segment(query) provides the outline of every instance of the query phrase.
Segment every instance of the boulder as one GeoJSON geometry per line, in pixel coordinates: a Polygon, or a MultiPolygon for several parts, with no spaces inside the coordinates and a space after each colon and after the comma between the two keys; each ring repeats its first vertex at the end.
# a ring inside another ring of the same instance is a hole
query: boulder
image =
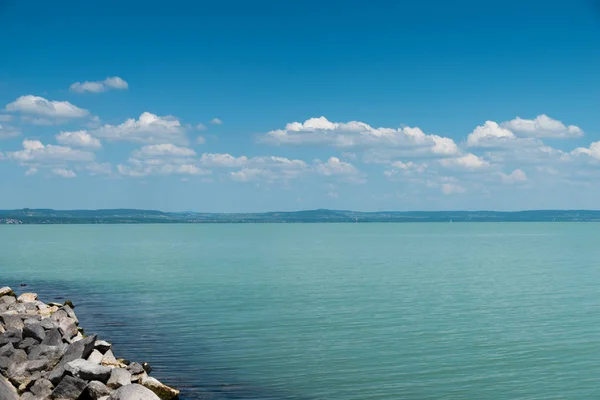
{"type": "Polygon", "coordinates": [[[8,306],[12,305],[12,304],[16,303],[16,298],[12,296],[3,296],[5,297],[0,297],[0,304],[4,304],[8,306]]]}
{"type": "Polygon", "coordinates": [[[15,297],[15,294],[10,287],[3,287],[1,288],[0,289],[0,297],[8,296],[15,297]]]}
{"type": "Polygon", "coordinates": [[[18,344],[18,348],[21,349],[26,350],[24,351],[29,352],[29,349],[34,346],[38,345],[39,343],[36,339],[29,337],[24,339],[18,344]]]}
{"type": "Polygon", "coordinates": [[[56,312],[57,312],[59,308],[55,306],[49,306],[49,307],[45,309],[41,309],[39,312],[40,315],[44,317],[48,317],[52,315],[56,312]]]}
{"type": "Polygon", "coordinates": [[[99,351],[96,348],[88,358],[87,360],[90,362],[97,364],[100,364],[102,360],[103,356],[103,354],[99,351]]]}
{"type": "Polygon", "coordinates": [[[54,329],[49,329],[45,334],[45,338],[43,339],[41,343],[45,345],[53,346],[57,346],[63,343],[62,340],[62,336],[58,328],[52,328],[54,329]]]}
{"type": "Polygon", "coordinates": [[[77,359],[87,359],[93,350],[93,347],[96,340],[96,335],[92,335],[84,339],[69,345],[67,348],[65,353],[60,362],[49,374],[48,378],[55,386],[60,380],[64,373],[64,366],[68,363],[77,359]]]}
{"type": "Polygon", "coordinates": [[[16,390],[12,384],[5,378],[1,375],[0,376],[0,399],[5,400],[19,400],[19,396],[16,390]]]}
{"type": "Polygon", "coordinates": [[[96,364],[83,359],[78,359],[67,363],[64,367],[65,371],[69,372],[72,375],[79,378],[90,381],[91,380],[97,380],[103,382],[107,382],[111,374],[111,368],[96,364]]]}
{"type": "Polygon", "coordinates": [[[7,343],[7,344],[1,347],[0,348],[0,357],[10,357],[10,356],[14,351],[15,350],[13,345],[11,344],[13,343],[7,343]]]}
{"type": "Polygon", "coordinates": [[[141,364],[140,364],[136,362],[132,362],[127,368],[130,372],[132,375],[131,381],[134,382],[139,382],[139,381],[142,377],[147,375],[147,374],[141,364]]]}
{"type": "Polygon", "coordinates": [[[121,368],[112,369],[110,377],[107,383],[107,386],[112,389],[117,389],[123,386],[131,384],[131,379],[132,375],[127,369],[121,368]]]}
{"type": "Polygon", "coordinates": [[[10,355],[0,357],[0,372],[9,375],[10,371],[14,371],[17,367],[27,361],[27,355],[25,351],[20,349],[13,349],[10,355]]]}
{"type": "Polygon", "coordinates": [[[73,310],[69,305],[65,305],[59,309],[65,311],[68,317],[72,319],[77,323],[75,324],[79,324],[78,317],[77,319],[76,315],[73,310]]]}
{"type": "Polygon", "coordinates": [[[65,353],[66,345],[52,346],[42,344],[34,346],[29,349],[28,360],[44,359],[48,359],[50,362],[49,368],[53,367],[58,364],[61,359],[65,353]]]}
{"type": "Polygon", "coordinates": [[[112,350],[108,350],[104,355],[101,361],[101,364],[105,366],[119,367],[121,365],[120,364],[116,359],[113,354],[112,350]]]}
{"type": "Polygon", "coordinates": [[[18,330],[7,330],[7,331],[1,334],[0,335],[0,346],[4,346],[8,343],[12,343],[13,345],[19,343],[22,339],[22,331],[18,330]]]}
{"type": "Polygon", "coordinates": [[[30,387],[29,391],[38,397],[45,398],[50,396],[54,387],[50,381],[44,378],[39,378],[41,379],[36,380],[34,384],[30,387]]]}
{"type": "Polygon", "coordinates": [[[58,329],[58,324],[50,318],[46,317],[41,319],[40,323],[45,330],[58,329]]]}
{"type": "Polygon", "coordinates": [[[104,354],[109,350],[111,350],[112,344],[106,341],[100,340],[95,342],[95,349],[96,349],[103,354],[104,354]]]}
{"type": "Polygon", "coordinates": [[[19,296],[18,295],[17,301],[21,303],[26,303],[31,302],[36,303],[34,302],[38,299],[38,295],[35,293],[24,293],[19,296]]]}
{"type": "Polygon", "coordinates": [[[179,390],[170,387],[162,383],[153,377],[145,376],[140,380],[140,384],[149,389],[153,392],[162,400],[169,400],[176,399],[180,393],[179,390]]]}
{"type": "Polygon", "coordinates": [[[87,384],[86,391],[87,397],[93,400],[98,400],[109,396],[111,392],[109,388],[106,385],[99,381],[92,381],[87,384]]]}
{"type": "Polygon", "coordinates": [[[110,396],[108,400],[160,400],[160,398],[150,390],[138,384],[131,384],[122,387],[113,392],[110,396]]]}
{"type": "Polygon", "coordinates": [[[30,392],[26,392],[22,394],[20,398],[22,400],[40,400],[40,398],[34,395],[34,394],[30,392]]]}
{"type": "Polygon", "coordinates": [[[23,320],[18,316],[16,315],[2,315],[0,318],[2,319],[4,327],[5,327],[6,331],[11,330],[23,330],[24,326],[23,320]]]}
{"type": "Polygon", "coordinates": [[[41,324],[39,323],[34,323],[36,324],[26,325],[23,329],[23,335],[22,333],[23,338],[32,338],[40,342],[42,342],[45,338],[45,331],[41,324]]]}
{"type": "Polygon", "coordinates": [[[56,400],[77,400],[83,392],[87,386],[87,382],[81,379],[75,377],[69,376],[65,376],[56,387],[51,394],[51,399],[56,400]]]}

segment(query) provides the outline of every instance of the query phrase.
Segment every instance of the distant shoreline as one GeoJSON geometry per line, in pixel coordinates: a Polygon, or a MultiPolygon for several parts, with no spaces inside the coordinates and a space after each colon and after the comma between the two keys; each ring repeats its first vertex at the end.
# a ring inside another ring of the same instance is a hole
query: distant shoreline
{"type": "Polygon", "coordinates": [[[126,209],[87,210],[18,209],[20,210],[0,210],[0,224],[24,225],[23,224],[193,224],[300,223],[389,223],[462,222],[600,222],[600,210],[554,210],[500,211],[397,211],[363,212],[325,209],[284,212],[242,213],[161,212],[163,211],[126,209]]]}

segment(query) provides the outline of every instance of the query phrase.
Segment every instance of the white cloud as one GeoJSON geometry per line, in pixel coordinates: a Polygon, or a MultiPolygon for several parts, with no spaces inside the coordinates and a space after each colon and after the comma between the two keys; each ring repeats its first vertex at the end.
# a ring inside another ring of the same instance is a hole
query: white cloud
{"type": "Polygon", "coordinates": [[[9,139],[17,137],[21,135],[21,133],[19,130],[0,124],[0,140],[5,139],[9,139]]]}
{"type": "Polygon", "coordinates": [[[527,181],[527,176],[523,170],[519,169],[515,169],[515,170],[510,173],[511,174],[500,173],[501,178],[504,183],[512,184],[513,183],[523,182],[527,181]]]}
{"type": "Polygon", "coordinates": [[[566,126],[562,122],[551,118],[544,114],[542,114],[531,120],[518,118],[502,123],[503,127],[527,137],[548,138],[562,138],[579,137],[583,135],[584,133],[582,129],[573,125],[566,126]]]}
{"type": "Polygon", "coordinates": [[[74,178],[77,176],[75,172],[69,169],[61,168],[56,168],[52,169],[52,174],[65,178],[74,178]]]}
{"type": "Polygon", "coordinates": [[[196,140],[196,144],[204,144],[206,143],[206,139],[203,136],[199,135],[196,140]]]}
{"type": "Polygon", "coordinates": [[[596,159],[600,159],[600,141],[599,141],[589,144],[591,145],[587,148],[581,147],[577,148],[570,153],[575,156],[586,155],[592,157],[596,159]]]}
{"type": "Polygon", "coordinates": [[[84,166],[84,168],[89,174],[94,176],[99,175],[111,175],[112,173],[112,165],[109,163],[100,163],[94,162],[84,166]]]}
{"type": "Polygon", "coordinates": [[[230,154],[224,153],[225,154],[215,153],[203,153],[200,159],[200,163],[204,165],[215,167],[238,167],[247,165],[249,162],[249,158],[245,156],[235,157],[230,154]]]}
{"type": "Polygon", "coordinates": [[[350,163],[342,161],[336,157],[330,157],[326,162],[322,163],[318,161],[316,165],[316,170],[319,174],[327,176],[338,175],[355,175],[360,172],[350,163]]]}
{"type": "Polygon", "coordinates": [[[102,81],[95,81],[75,82],[70,86],[70,90],[74,92],[81,93],[87,92],[94,93],[99,93],[104,92],[111,89],[122,90],[128,90],[128,83],[119,77],[109,77],[102,81]]]}
{"type": "Polygon", "coordinates": [[[4,114],[0,114],[0,122],[8,122],[12,121],[13,117],[10,115],[4,114]]]}
{"type": "Polygon", "coordinates": [[[5,110],[9,112],[17,112],[55,118],[80,118],[88,116],[89,112],[74,105],[66,101],[51,101],[38,96],[28,95],[20,97],[13,102],[6,105],[5,110]]]}
{"type": "Polygon", "coordinates": [[[242,182],[256,181],[262,178],[266,178],[269,180],[274,178],[274,175],[272,171],[258,168],[242,168],[244,169],[234,172],[230,172],[231,179],[235,181],[242,182]]]}
{"type": "Polygon", "coordinates": [[[460,157],[443,159],[439,161],[442,166],[449,168],[457,168],[462,169],[473,170],[485,168],[489,167],[490,165],[487,161],[471,153],[469,153],[460,157]]]}
{"type": "Polygon", "coordinates": [[[121,78],[116,76],[114,77],[109,77],[107,78],[103,81],[104,85],[108,87],[113,89],[126,90],[128,89],[128,83],[121,78]]]}
{"type": "Polygon", "coordinates": [[[501,127],[494,121],[486,121],[484,125],[476,127],[472,133],[468,135],[467,141],[468,147],[492,147],[505,145],[517,137],[509,130],[501,127]]]}
{"type": "Polygon", "coordinates": [[[132,152],[132,157],[139,158],[167,157],[175,157],[179,158],[192,157],[196,156],[196,152],[192,149],[184,147],[180,147],[170,143],[163,143],[165,144],[148,145],[144,146],[140,149],[136,150],[132,152]]]}
{"type": "Polygon", "coordinates": [[[125,141],[146,143],[153,144],[169,143],[184,144],[188,143],[184,128],[176,118],[171,116],[158,116],[149,112],[145,112],[140,115],[138,120],[132,118],[119,125],[106,125],[90,132],[95,136],[112,141],[125,141]]]}
{"type": "Polygon", "coordinates": [[[30,176],[34,175],[38,172],[38,168],[34,167],[30,167],[25,173],[25,176],[30,176]]]}
{"type": "Polygon", "coordinates": [[[207,127],[202,123],[198,123],[195,128],[200,131],[203,131],[207,129],[207,127]]]}
{"type": "Polygon", "coordinates": [[[94,149],[98,149],[102,147],[100,140],[99,140],[83,130],[80,131],[62,132],[56,136],[57,142],[63,145],[67,146],[87,148],[94,149]]]}
{"type": "Polygon", "coordinates": [[[405,162],[400,161],[396,161],[390,164],[391,169],[385,170],[384,172],[384,176],[391,178],[395,176],[400,173],[407,176],[424,173],[428,167],[428,164],[424,163],[415,163],[411,161],[405,162]]]}
{"type": "Polygon", "coordinates": [[[322,144],[342,148],[365,147],[383,147],[387,148],[396,147],[411,149],[417,149],[423,152],[442,157],[460,153],[458,147],[452,139],[430,134],[425,134],[420,128],[374,128],[364,122],[352,121],[346,123],[330,122],[324,117],[307,119],[304,123],[296,122],[290,123],[283,129],[271,131],[261,137],[261,141],[276,145],[288,144],[293,145],[322,144]]]}
{"type": "Polygon", "coordinates": [[[134,159],[130,159],[128,164],[121,164],[117,165],[117,171],[122,175],[132,177],[141,177],[155,175],[207,175],[211,174],[211,170],[202,169],[191,163],[184,163],[180,164],[175,162],[151,163],[150,164],[134,159]]]}
{"type": "Polygon", "coordinates": [[[93,161],[95,157],[94,153],[86,151],[78,150],[63,146],[51,145],[45,145],[38,140],[26,140],[22,141],[23,150],[7,153],[9,158],[25,164],[32,164],[36,163],[45,164],[54,164],[58,162],[73,161],[78,162],[93,161]]]}
{"type": "Polygon", "coordinates": [[[223,124],[223,121],[221,119],[217,118],[213,118],[210,122],[212,124],[219,125],[223,124]]]}
{"type": "Polygon", "coordinates": [[[441,186],[441,192],[447,195],[454,194],[458,194],[466,192],[465,188],[457,184],[453,183],[443,183],[441,186]]]}

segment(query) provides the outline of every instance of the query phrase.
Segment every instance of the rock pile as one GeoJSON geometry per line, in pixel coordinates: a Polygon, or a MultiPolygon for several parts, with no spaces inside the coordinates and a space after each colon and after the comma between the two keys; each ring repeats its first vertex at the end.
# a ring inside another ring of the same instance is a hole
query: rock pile
{"type": "Polygon", "coordinates": [[[146,365],[115,358],[110,343],[98,339],[95,335],[85,336],[70,302],[64,304],[40,302],[35,293],[25,293],[17,297],[9,287],[0,288],[0,400],[177,400],[179,391],[163,384],[156,379],[149,376],[150,367],[146,365]]]}

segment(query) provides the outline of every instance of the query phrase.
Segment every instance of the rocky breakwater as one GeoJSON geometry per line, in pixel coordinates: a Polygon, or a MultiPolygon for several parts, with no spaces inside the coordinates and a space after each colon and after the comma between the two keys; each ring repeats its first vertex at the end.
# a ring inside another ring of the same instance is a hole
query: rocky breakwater
{"type": "Polygon", "coordinates": [[[17,297],[9,287],[0,288],[0,400],[170,400],[177,399],[179,391],[163,384],[156,379],[149,376],[150,368],[147,364],[126,361],[115,357],[110,343],[100,340],[94,335],[86,336],[81,328],[70,301],[63,304],[40,302],[35,293],[24,293],[17,297]]]}

